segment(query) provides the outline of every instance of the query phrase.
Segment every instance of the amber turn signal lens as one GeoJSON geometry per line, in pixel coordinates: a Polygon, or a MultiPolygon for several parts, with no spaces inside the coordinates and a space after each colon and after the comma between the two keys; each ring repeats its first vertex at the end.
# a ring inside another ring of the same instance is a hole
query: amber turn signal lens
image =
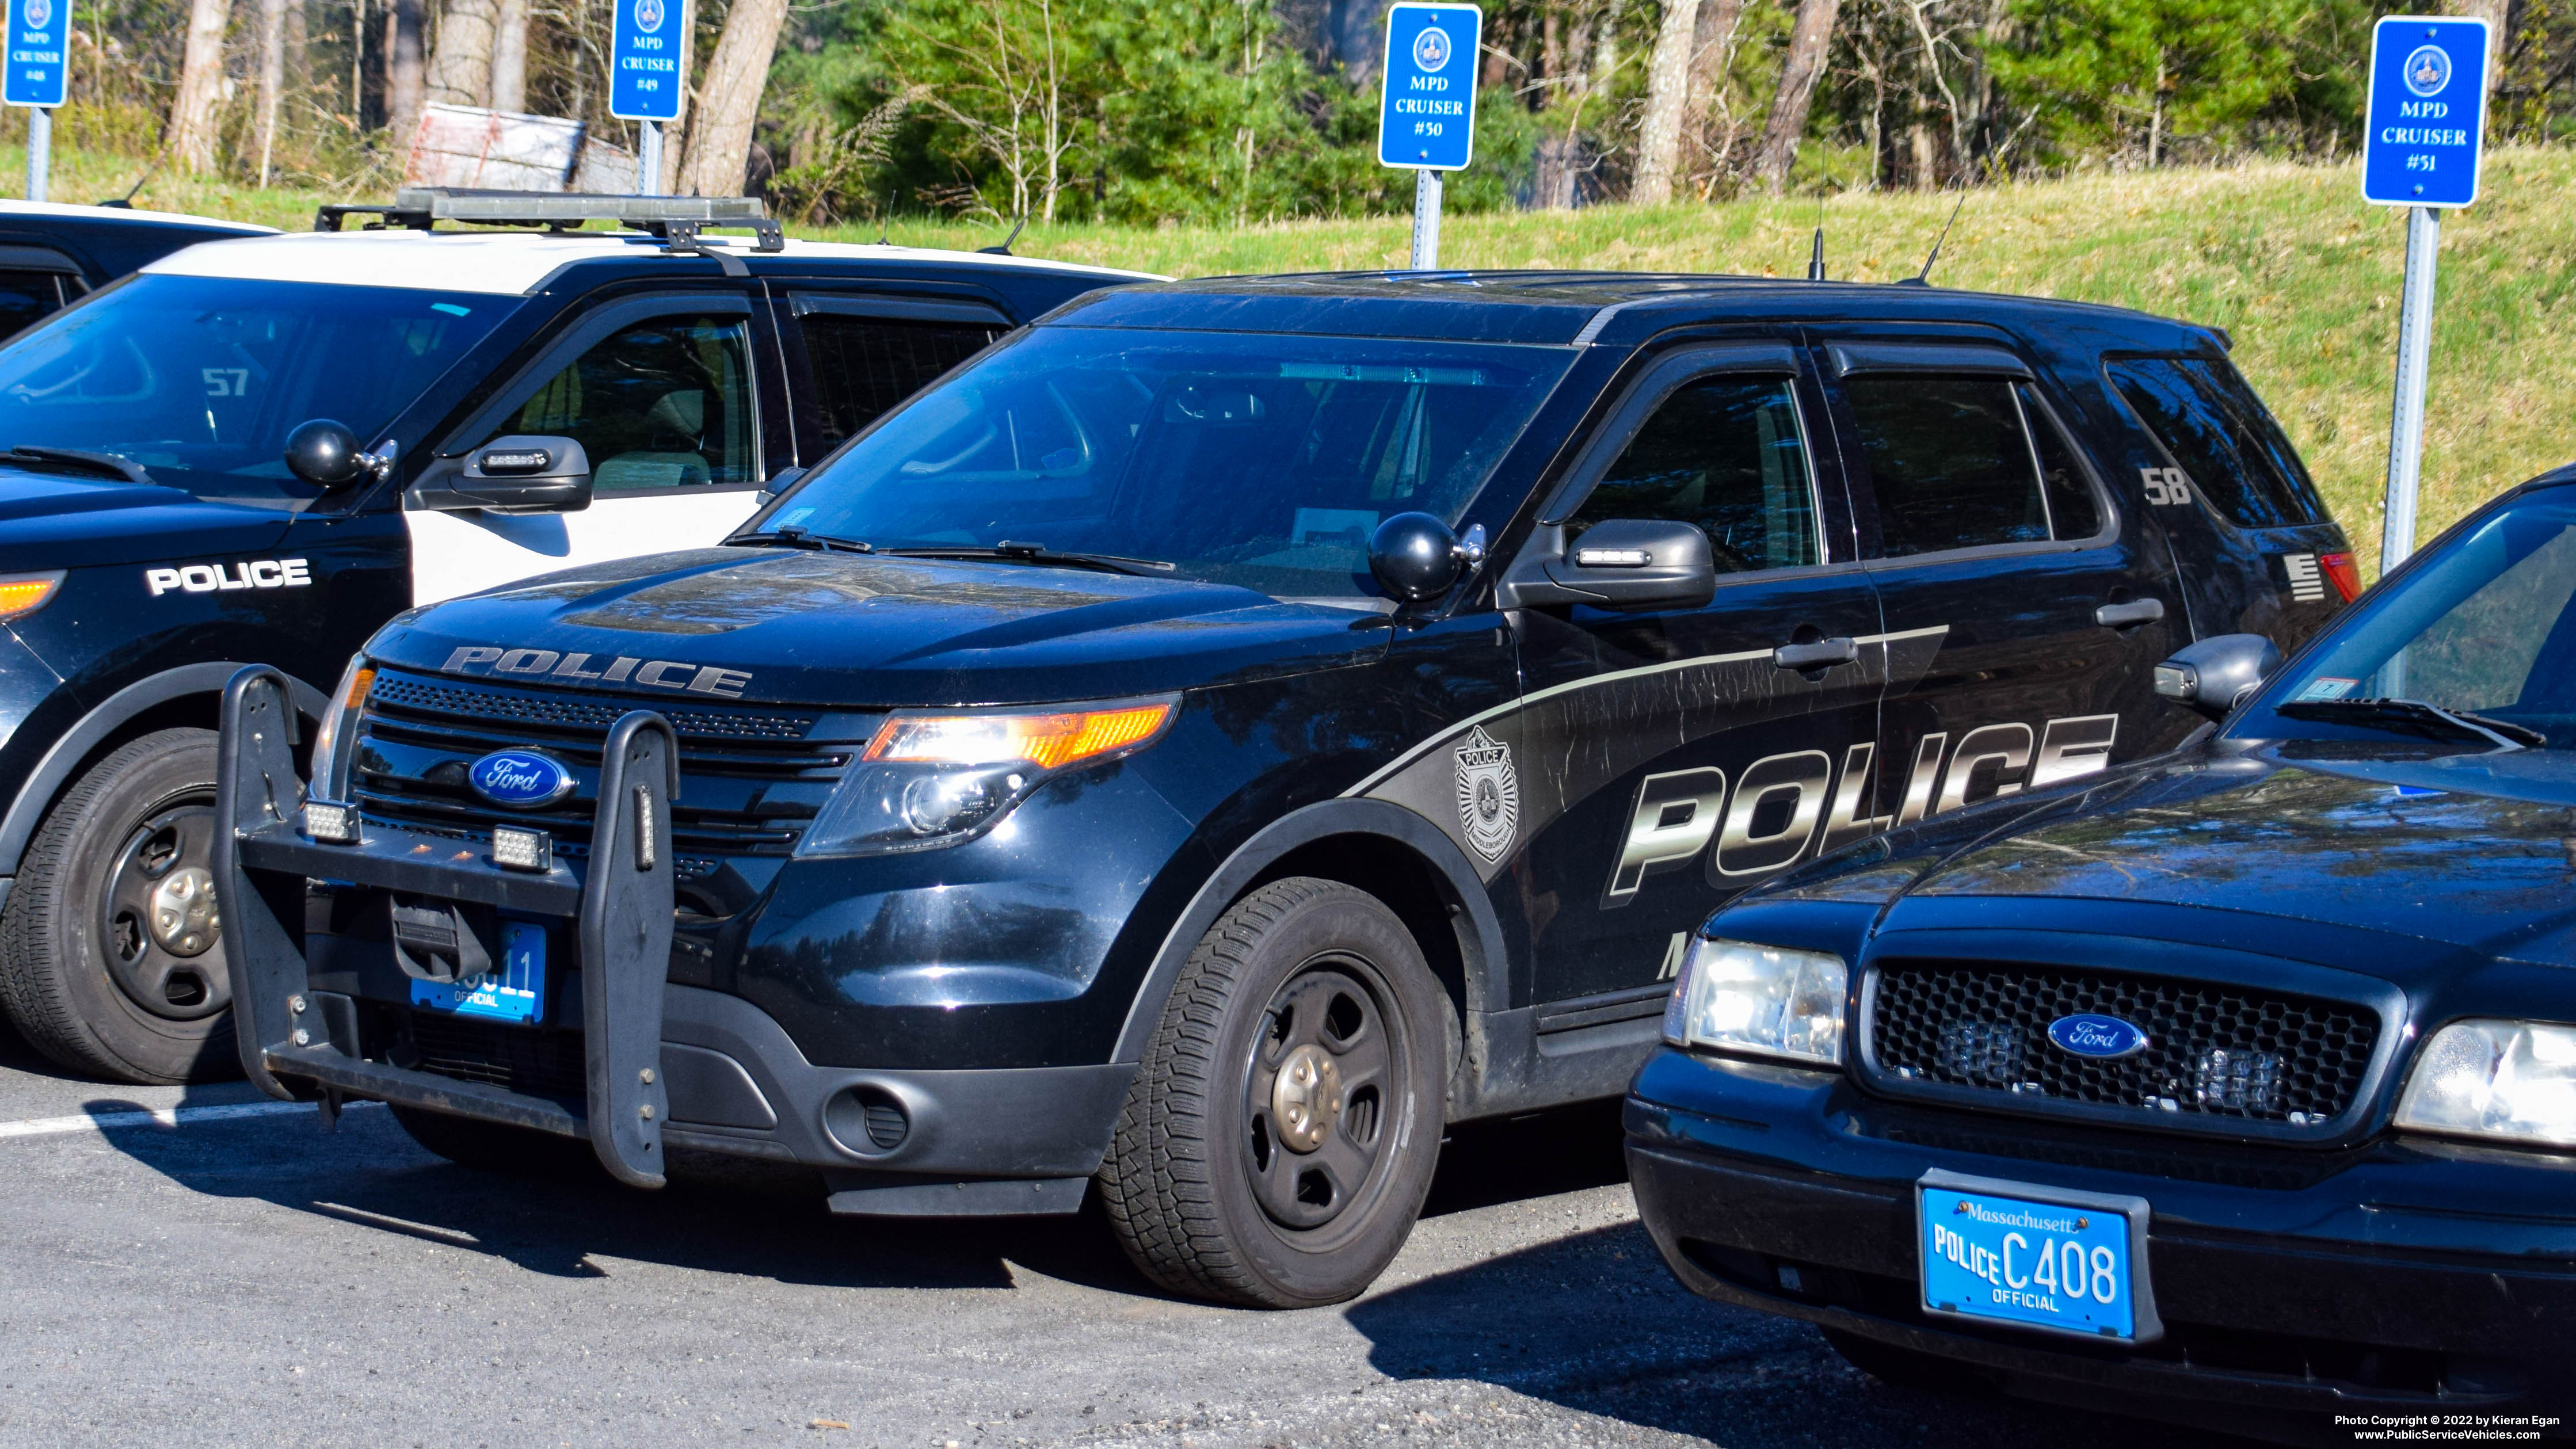
{"type": "Polygon", "coordinates": [[[65,574],[58,572],[0,578],[0,621],[10,621],[32,614],[48,603],[61,584],[65,574]]]}
{"type": "Polygon", "coordinates": [[[1050,771],[1146,742],[1160,732],[1172,716],[1174,705],[1169,700],[1099,709],[1043,713],[897,717],[884,724],[863,756],[867,761],[924,761],[961,764],[991,764],[1025,761],[1050,771]]]}

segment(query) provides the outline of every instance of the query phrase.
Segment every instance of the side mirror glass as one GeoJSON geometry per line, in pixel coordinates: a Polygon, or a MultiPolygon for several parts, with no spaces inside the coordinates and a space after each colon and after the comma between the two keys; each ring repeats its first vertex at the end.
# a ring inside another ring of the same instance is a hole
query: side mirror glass
{"type": "Polygon", "coordinates": [[[1368,556],[1371,572],[1388,594],[1400,600],[1416,601],[1437,597],[1452,587],[1472,564],[1482,559],[1481,528],[1471,531],[1470,541],[1464,544],[1444,521],[1428,513],[1408,512],[1391,516],[1378,526],[1371,539],[1368,556]]]}
{"type": "Polygon", "coordinates": [[[324,488],[338,488],[355,481],[370,471],[376,461],[364,452],[358,438],[350,428],[334,419],[315,419],[298,426],[288,436],[282,457],[294,476],[324,488]]]}
{"type": "Polygon", "coordinates": [[[586,510],[593,497],[593,478],[584,447],[576,440],[559,436],[513,435],[486,442],[465,456],[459,469],[433,480],[425,479],[414,488],[413,506],[435,510],[490,509],[503,512],[558,512],[586,510]]]}
{"type": "Polygon", "coordinates": [[[2159,696],[2189,706],[2211,719],[2221,719],[2279,669],[2283,655],[2266,636],[2242,633],[2213,636],[2184,647],[2154,668],[2154,689],[2159,696]]]}

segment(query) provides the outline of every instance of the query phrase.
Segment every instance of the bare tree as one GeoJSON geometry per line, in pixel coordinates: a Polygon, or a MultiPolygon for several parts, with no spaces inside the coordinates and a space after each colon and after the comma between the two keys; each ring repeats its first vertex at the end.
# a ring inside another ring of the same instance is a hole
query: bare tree
{"type": "Polygon", "coordinates": [[[1752,164],[1751,173],[1776,194],[1784,190],[1804,131],[1815,87],[1822,74],[1840,0],[1800,0],[1769,116],[1752,164]]]}
{"type": "Polygon", "coordinates": [[[498,0],[491,67],[491,107],[499,111],[522,112],[526,106],[526,84],[530,17],[528,0],[498,0]]]}
{"type": "Polygon", "coordinates": [[[906,77],[920,106],[961,127],[978,149],[1000,166],[1011,187],[1011,214],[1053,222],[1061,188],[1063,158],[1074,142],[1074,130],[1064,113],[1061,41],[1052,0],[975,0],[982,14],[980,44],[964,45],[924,32],[920,38],[950,55],[970,83],[935,88],[906,77]]]}
{"type": "Polygon", "coordinates": [[[261,0],[258,56],[258,107],[259,163],[256,183],[264,189],[270,182],[285,63],[286,20],[289,7],[288,0],[261,0]]]}
{"type": "Polygon", "coordinates": [[[425,78],[426,98],[430,102],[469,107],[485,106],[489,102],[497,15],[495,0],[445,0],[441,10],[436,42],[425,78]]]}
{"type": "Polygon", "coordinates": [[[224,83],[224,41],[230,21],[230,0],[191,0],[179,85],[173,99],[165,141],[170,158],[182,169],[199,174],[215,171],[218,118],[224,83]]]}
{"type": "Polygon", "coordinates": [[[699,116],[688,132],[685,162],[675,191],[708,196],[732,196],[742,194],[753,131],[787,5],[785,0],[734,0],[701,86],[699,116]]]}
{"type": "Polygon", "coordinates": [[[424,104],[424,0],[386,0],[384,51],[387,128],[392,146],[398,149],[408,148],[417,130],[424,104]]]}
{"type": "Polygon", "coordinates": [[[1703,0],[1665,0],[1649,66],[1648,93],[1639,131],[1637,168],[1629,199],[1636,203],[1660,205],[1669,202],[1681,152],[1681,125],[1689,85],[1693,45],[1703,0]]]}

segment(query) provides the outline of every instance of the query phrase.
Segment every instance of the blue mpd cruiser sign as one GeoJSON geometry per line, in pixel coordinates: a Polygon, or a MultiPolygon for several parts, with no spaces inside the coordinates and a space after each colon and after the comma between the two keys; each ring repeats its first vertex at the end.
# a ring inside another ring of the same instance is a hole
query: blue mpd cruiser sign
{"type": "Polygon", "coordinates": [[[1472,161],[1476,76],[1481,38],[1481,9],[1471,4],[1396,3],[1389,12],[1378,160],[1384,166],[1422,170],[1454,171],[1466,168],[1472,161]]]}
{"type": "Polygon", "coordinates": [[[689,24],[687,0],[615,0],[611,58],[611,114],[620,119],[667,122],[678,118],[685,80],[682,69],[689,24]]]}
{"type": "Polygon", "coordinates": [[[2363,195],[2367,202],[2384,205],[2463,207],[2472,204],[2478,195],[2489,28],[2482,19],[2388,16],[2374,26],[2363,172],[2363,195]]]}
{"type": "Polygon", "coordinates": [[[13,105],[50,108],[65,104],[68,74],[67,56],[72,0],[7,0],[7,34],[5,87],[0,87],[0,98],[13,105]]]}

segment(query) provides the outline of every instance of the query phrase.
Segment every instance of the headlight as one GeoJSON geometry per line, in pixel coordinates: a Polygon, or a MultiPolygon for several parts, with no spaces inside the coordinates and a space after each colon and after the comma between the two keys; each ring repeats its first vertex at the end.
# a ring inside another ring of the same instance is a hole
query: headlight
{"type": "Polygon", "coordinates": [[[2477,1020],[2452,1023],[2435,1033],[2418,1059],[2394,1120],[2400,1128],[2484,1137],[2529,1144],[2576,1146],[2576,1027],[2519,1021],[2477,1020]]]}
{"type": "Polygon", "coordinates": [[[327,801],[346,801],[358,721],[376,672],[362,653],[352,658],[328,703],[313,741],[311,795],[327,801]]]}
{"type": "Polygon", "coordinates": [[[1095,764],[1144,748],[1159,736],[1176,712],[1176,699],[1166,698],[1036,711],[897,715],[886,721],[795,848],[799,856],[865,855],[940,848],[964,842],[995,824],[1044,779],[1067,768],[1095,764]]]}
{"type": "Polygon", "coordinates": [[[1730,940],[1695,938],[1666,1014],[1664,1036],[1674,1044],[1751,1052],[1806,1062],[1841,1065],[1848,971],[1841,957],[1730,940]]]}
{"type": "Polygon", "coordinates": [[[0,576],[0,623],[13,622],[33,614],[45,606],[58,591],[66,573],[58,570],[44,573],[0,576]]]}

